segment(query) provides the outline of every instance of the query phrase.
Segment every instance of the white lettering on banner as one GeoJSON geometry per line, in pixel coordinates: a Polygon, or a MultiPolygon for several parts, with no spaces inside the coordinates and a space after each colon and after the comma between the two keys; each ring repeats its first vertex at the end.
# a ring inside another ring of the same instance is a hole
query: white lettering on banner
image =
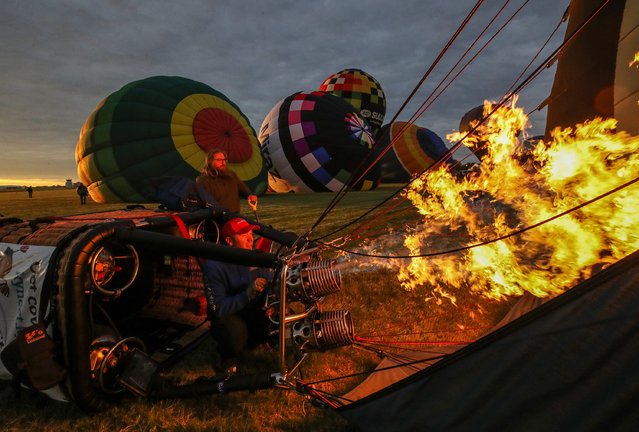
{"type": "MultiPolygon", "coordinates": [[[[0,243],[0,268],[2,280],[6,282],[6,289],[0,297],[0,352],[10,342],[15,339],[17,332],[23,328],[38,322],[41,294],[48,265],[55,247],[46,246],[21,245],[5,243],[0,243]]],[[[0,378],[10,377],[9,373],[0,361],[0,378]]]]}
{"type": "Polygon", "coordinates": [[[16,332],[23,328],[22,321],[23,323],[22,310],[22,306],[24,297],[24,293],[23,280],[22,275],[17,274],[14,278],[10,280],[10,286],[14,289],[11,291],[15,292],[17,301],[17,307],[16,328],[16,332]]]}

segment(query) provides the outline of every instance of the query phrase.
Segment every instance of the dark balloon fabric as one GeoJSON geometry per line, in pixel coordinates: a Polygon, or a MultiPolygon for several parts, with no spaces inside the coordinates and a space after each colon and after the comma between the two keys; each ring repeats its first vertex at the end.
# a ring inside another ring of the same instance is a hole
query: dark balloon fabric
{"type": "Polygon", "coordinates": [[[579,30],[558,56],[557,69],[551,93],[548,99],[548,110],[546,128],[546,137],[550,137],[550,132],[557,127],[571,127],[597,117],[609,118],[613,117],[618,120],[618,130],[623,130],[633,135],[639,134],[639,74],[635,57],[639,49],[639,3],[635,0],[618,0],[608,2],[586,26],[581,26],[603,2],[586,0],[573,0],[570,5],[568,22],[565,35],[566,40],[579,30]]]}
{"type": "Polygon", "coordinates": [[[236,105],[220,92],[203,83],[177,76],[155,76],[129,83],[100,102],[83,126],[76,147],[76,160],[79,178],[86,185],[93,200],[97,202],[148,202],[154,200],[149,182],[158,177],[173,176],[194,179],[204,167],[206,154],[212,149],[219,148],[228,152],[229,166],[257,194],[265,193],[267,185],[267,169],[262,158],[256,134],[246,117],[236,105]]]}
{"type": "Polygon", "coordinates": [[[464,133],[468,132],[483,119],[484,115],[484,105],[480,105],[473,108],[467,112],[463,115],[459,125],[459,132],[464,133]]]}
{"type": "MultiPolygon", "coordinates": [[[[260,129],[259,138],[263,154],[270,168],[270,172],[276,179],[286,181],[286,191],[338,191],[357,178],[355,171],[370,154],[373,140],[368,124],[357,114],[352,106],[340,98],[329,93],[321,92],[298,92],[277,103],[265,118],[260,129]]],[[[377,186],[379,177],[374,173],[369,173],[353,187],[357,190],[370,190],[377,186]]]]}

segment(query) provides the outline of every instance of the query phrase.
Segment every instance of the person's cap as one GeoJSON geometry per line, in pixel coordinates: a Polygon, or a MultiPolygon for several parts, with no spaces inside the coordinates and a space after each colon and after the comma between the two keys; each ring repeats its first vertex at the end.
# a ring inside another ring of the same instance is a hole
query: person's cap
{"type": "Polygon", "coordinates": [[[245,219],[239,218],[235,218],[230,220],[225,223],[222,229],[222,236],[225,238],[237,234],[244,234],[250,231],[254,230],[258,230],[261,228],[257,225],[253,225],[248,223],[245,219]]]}

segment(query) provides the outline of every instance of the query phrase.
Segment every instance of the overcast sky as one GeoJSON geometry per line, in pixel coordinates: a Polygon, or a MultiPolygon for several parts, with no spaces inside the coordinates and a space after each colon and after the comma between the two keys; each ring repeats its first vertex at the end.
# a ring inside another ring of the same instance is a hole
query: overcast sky
{"type": "MultiPolygon", "coordinates": [[[[386,122],[393,117],[474,5],[476,0],[246,0],[129,1],[123,0],[1,0],[0,5],[0,68],[2,75],[0,82],[0,184],[21,183],[62,184],[67,177],[77,181],[74,151],[81,126],[100,101],[129,82],[155,75],[177,75],[202,82],[227,95],[247,116],[257,131],[266,115],[277,102],[295,92],[317,89],[326,77],[345,68],[361,68],[379,80],[387,96],[386,122]]],[[[530,61],[559,22],[569,2],[565,0],[530,0],[515,18],[416,123],[444,136],[458,128],[461,115],[485,99],[498,100],[530,61]]],[[[506,0],[487,0],[398,120],[408,120],[506,0]]],[[[555,68],[551,66],[521,93],[519,105],[530,112],[548,96],[555,68]]],[[[526,0],[517,0],[507,7],[481,44],[526,0]]],[[[544,131],[544,109],[531,116],[532,134],[544,131]]],[[[560,44],[565,31],[564,23],[535,66],[560,44]]]]}

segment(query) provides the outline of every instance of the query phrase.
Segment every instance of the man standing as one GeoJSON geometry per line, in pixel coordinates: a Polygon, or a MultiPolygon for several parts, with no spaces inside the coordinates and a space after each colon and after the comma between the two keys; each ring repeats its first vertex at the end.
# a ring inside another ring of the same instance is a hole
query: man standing
{"type": "MultiPolygon", "coordinates": [[[[267,342],[269,321],[262,307],[264,301],[263,294],[270,277],[268,269],[252,269],[246,266],[204,259],[202,266],[205,282],[205,292],[208,306],[207,310],[211,323],[211,332],[218,345],[218,350],[223,359],[235,356],[247,347],[251,348],[267,342]]],[[[231,246],[246,249],[253,249],[253,231],[260,226],[252,225],[242,218],[234,218],[225,223],[222,230],[222,236],[225,242],[231,246]]]]}
{"type": "Polygon", "coordinates": [[[32,186],[28,186],[26,189],[29,198],[32,198],[33,194],[33,190],[32,186]]]}
{"type": "Polygon", "coordinates": [[[231,211],[236,212],[240,212],[240,205],[239,196],[247,197],[249,205],[253,206],[257,204],[257,196],[252,193],[245,183],[240,180],[236,173],[227,168],[228,161],[226,152],[220,149],[214,149],[208,153],[206,163],[201,175],[197,177],[196,183],[205,189],[217,202],[212,204],[219,204],[231,211]]]}
{"type": "Polygon", "coordinates": [[[82,184],[81,184],[77,187],[76,191],[80,198],[80,204],[84,205],[85,203],[86,205],[86,198],[88,194],[88,190],[86,186],[82,184]]]}

